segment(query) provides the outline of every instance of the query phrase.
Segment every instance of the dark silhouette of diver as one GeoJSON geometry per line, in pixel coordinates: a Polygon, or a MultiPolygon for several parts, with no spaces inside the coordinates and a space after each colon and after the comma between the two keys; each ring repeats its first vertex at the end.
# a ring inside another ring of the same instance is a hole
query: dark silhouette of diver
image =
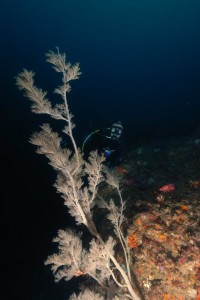
{"type": "Polygon", "coordinates": [[[123,127],[120,121],[119,122],[113,123],[111,127],[103,129],[99,129],[94,131],[87,136],[83,143],[82,150],[86,159],[88,158],[90,152],[96,150],[98,151],[99,155],[103,155],[102,154],[106,157],[106,162],[105,160],[106,165],[110,166],[114,166],[119,165],[122,159],[122,143],[121,138],[123,131],[123,127]]]}

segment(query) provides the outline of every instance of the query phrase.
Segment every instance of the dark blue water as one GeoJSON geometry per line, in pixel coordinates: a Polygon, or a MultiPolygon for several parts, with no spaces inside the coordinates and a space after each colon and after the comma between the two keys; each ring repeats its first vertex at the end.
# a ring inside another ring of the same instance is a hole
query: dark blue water
{"type": "Polygon", "coordinates": [[[33,115],[30,111],[28,102],[16,88],[14,78],[24,67],[36,71],[36,83],[47,90],[55,103],[54,89],[59,82],[53,71],[45,62],[45,53],[50,49],[54,50],[57,45],[66,54],[71,63],[80,62],[82,74],[79,80],[72,83],[72,90],[69,97],[69,103],[77,125],[75,134],[80,145],[85,136],[93,130],[107,126],[114,122],[121,120],[124,126],[124,134],[127,147],[132,146],[140,140],[152,140],[156,138],[190,134],[200,126],[200,3],[196,0],[106,0],[47,0],[2,0],[0,7],[1,64],[0,73],[1,115],[3,143],[1,147],[3,170],[2,192],[3,234],[2,246],[6,259],[2,263],[5,276],[0,295],[2,299],[66,299],[66,285],[53,285],[51,272],[42,263],[52,250],[51,240],[58,229],[72,223],[59,197],[51,187],[55,177],[45,159],[34,154],[34,147],[27,142],[32,132],[37,130],[39,124],[50,120],[45,117],[33,115]]]}

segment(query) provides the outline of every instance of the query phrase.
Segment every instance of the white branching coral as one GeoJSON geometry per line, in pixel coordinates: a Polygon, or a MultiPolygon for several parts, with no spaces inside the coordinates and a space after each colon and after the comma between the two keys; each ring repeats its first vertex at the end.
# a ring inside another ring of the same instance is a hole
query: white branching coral
{"type": "Polygon", "coordinates": [[[86,262],[86,269],[88,274],[102,285],[105,283],[106,279],[109,281],[112,273],[112,264],[110,258],[111,253],[113,256],[114,252],[114,249],[115,241],[110,237],[107,242],[103,243],[103,244],[93,239],[90,244],[90,247],[86,262]]]}
{"type": "MultiPolygon", "coordinates": [[[[109,283],[111,291],[113,282],[115,283],[115,294],[112,298],[113,300],[124,299],[140,300],[133,288],[129,266],[130,258],[125,239],[122,230],[122,224],[124,221],[124,215],[125,203],[122,198],[118,180],[106,171],[103,165],[105,158],[97,154],[97,152],[91,152],[87,162],[85,161],[81,152],[78,148],[73,135],[73,130],[75,126],[72,120],[74,116],[69,112],[68,101],[68,95],[71,89],[70,82],[79,78],[80,72],[79,64],[72,65],[66,61],[66,55],[60,53],[58,48],[57,52],[49,51],[46,56],[48,61],[57,72],[61,73],[62,79],[62,84],[55,89],[55,92],[61,96],[63,103],[58,104],[53,107],[47,97],[47,92],[36,87],[34,81],[34,72],[25,70],[17,76],[16,83],[20,90],[24,90],[26,95],[32,102],[32,111],[39,114],[43,113],[49,115],[54,119],[60,120],[65,122],[63,132],[67,134],[72,144],[72,150],[61,147],[61,139],[59,135],[51,129],[50,124],[45,124],[41,127],[41,131],[33,134],[30,140],[30,142],[37,146],[37,153],[45,155],[48,159],[50,164],[57,173],[57,177],[55,187],[64,199],[64,203],[68,208],[70,213],[75,219],[77,224],[84,224],[87,228],[94,238],[91,242],[87,250],[83,248],[82,244],[81,235],[70,229],[64,230],[59,230],[58,235],[54,240],[58,245],[58,253],[48,257],[45,264],[50,264],[56,281],[63,279],[68,281],[73,277],[87,274],[95,280],[103,287],[109,290],[109,283]],[[107,182],[116,189],[120,200],[119,208],[112,200],[108,203],[102,202],[109,212],[108,218],[114,226],[114,231],[120,242],[123,250],[127,271],[126,273],[115,257],[114,247],[117,242],[110,236],[106,242],[99,234],[93,220],[92,209],[95,204],[99,185],[102,181],[107,182]],[[122,299],[120,295],[124,295],[122,299]]],[[[86,289],[77,296],[75,294],[70,297],[71,300],[80,299],[95,299],[103,300],[102,296],[86,289]]]]}
{"type": "Polygon", "coordinates": [[[92,291],[88,289],[84,290],[86,291],[81,292],[78,296],[74,293],[74,294],[70,296],[69,300],[104,300],[104,297],[103,297],[99,294],[92,291]]]}
{"type": "Polygon", "coordinates": [[[73,277],[82,273],[81,268],[86,255],[86,251],[82,247],[81,234],[78,234],[74,231],[69,229],[65,231],[63,230],[58,230],[58,235],[53,241],[59,244],[58,248],[60,253],[54,254],[48,257],[48,258],[45,262],[46,265],[51,263],[51,269],[55,275],[55,281],[59,281],[59,280],[63,279],[67,281],[73,277]]]}
{"type": "Polygon", "coordinates": [[[110,279],[112,271],[112,264],[110,260],[110,255],[114,253],[114,249],[115,241],[110,237],[107,242],[102,244],[97,240],[93,239],[90,243],[90,247],[88,251],[82,247],[81,233],[77,234],[74,230],[67,229],[65,230],[59,230],[58,235],[53,241],[58,243],[58,248],[59,252],[48,257],[48,258],[45,262],[46,265],[50,264],[56,281],[63,279],[67,281],[73,277],[87,274],[97,281],[100,285],[104,285],[105,281],[110,279]]]}

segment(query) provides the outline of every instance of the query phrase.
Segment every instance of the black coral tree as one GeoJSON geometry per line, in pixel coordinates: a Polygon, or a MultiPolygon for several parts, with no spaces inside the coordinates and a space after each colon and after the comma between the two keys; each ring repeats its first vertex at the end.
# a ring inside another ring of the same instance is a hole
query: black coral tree
{"type": "MultiPolygon", "coordinates": [[[[117,179],[107,172],[103,171],[103,167],[104,157],[97,154],[97,152],[92,152],[87,162],[83,159],[83,155],[78,148],[73,135],[73,129],[75,125],[72,120],[74,116],[69,112],[68,101],[68,94],[71,88],[70,83],[71,81],[79,78],[80,72],[79,64],[72,65],[66,62],[66,55],[60,53],[58,48],[56,52],[51,51],[47,53],[47,61],[52,65],[56,72],[61,73],[62,79],[62,84],[54,91],[62,97],[62,104],[58,104],[53,107],[47,97],[47,92],[36,87],[34,83],[34,72],[25,70],[17,76],[16,82],[20,90],[25,90],[25,96],[32,101],[32,111],[41,114],[47,114],[55,119],[64,121],[66,124],[62,131],[68,136],[72,143],[72,150],[61,147],[61,139],[58,134],[52,130],[49,124],[45,124],[41,127],[41,131],[33,134],[30,141],[37,146],[37,153],[45,155],[49,160],[49,164],[54,168],[57,173],[57,178],[55,186],[64,199],[64,203],[68,208],[70,213],[75,219],[77,224],[83,224],[87,227],[93,238],[90,243],[88,250],[84,249],[82,244],[81,233],[77,233],[71,229],[59,230],[58,235],[54,240],[58,245],[58,253],[49,256],[44,264],[50,264],[56,281],[63,279],[67,281],[75,276],[88,275],[107,291],[112,290],[112,300],[129,299],[140,300],[139,296],[134,292],[130,267],[130,254],[127,245],[127,240],[124,235],[121,228],[125,218],[123,213],[125,207],[125,203],[122,198],[117,179]],[[122,247],[126,266],[125,271],[115,257],[115,246],[116,242],[111,236],[105,242],[98,232],[93,220],[92,209],[98,194],[98,186],[102,181],[106,181],[116,189],[120,199],[120,207],[116,206],[113,200],[108,203],[101,199],[99,206],[106,208],[109,210],[108,218],[112,223],[114,227],[114,232],[122,247]]],[[[77,297],[74,293],[69,300],[82,299],[97,299],[101,300],[105,299],[106,292],[102,295],[91,290],[85,289],[77,297]]]]}

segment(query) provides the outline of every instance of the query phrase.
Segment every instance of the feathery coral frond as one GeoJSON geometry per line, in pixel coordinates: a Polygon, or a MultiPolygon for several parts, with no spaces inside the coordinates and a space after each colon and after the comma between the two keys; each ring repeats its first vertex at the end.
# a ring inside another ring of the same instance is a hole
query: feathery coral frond
{"type": "MultiPolygon", "coordinates": [[[[67,62],[65,53],[62,55],[57,47],[57,52],[49,51],[47,54],[47,60],[57,72],[61,73],[62,77],[62,84],[56,88],[55,92],[61,96],[63,103],[52,106],[50,101],[46,98],[47,92],[40,89],[35,86],[34,79],[35,74],[31,71],[23,70],[16,79],[16,83],[20,90],[24,90],[26,95],[32,102],[32,111],[36,113],[42,113],[50,115],[52,118],[64,121],[65,125],[63,131],[70,139],[73,147],[72,150],[61,147],[61,139],[58,133],[53,131],[48,123],[41,126],[41,131],[33,134],[30,140],[30,142],[37,146],[37,153],[45,155],[48,159],[50,164],[57,173],[57,178],[54,186],[64,199],[64,203],[68,208],[69,212],[74,218],[77,224],[84,224],[94,238],[90,243],[89,249],[85,250],[82,245],[81,235],[70,229],[64,230],[59,230],[58,235],[54,240],[58,245],[58,253],[48,257],[45,264],[50,264],[56,281],[63,279],[67,281],[74,277],[87,274],[95,280],[103,287],[112,289],[112,283],[115,282],[117,289],[121,289],[121,292],[117,290],[114,300],[128,299],[139,300],[139,298],[133,289],[131,279],[129,265],[129,253],[126,247],[126,242],[121,228],[124,221],[124,215],[125,203],[122,198],[118,179],[106,169],[103,165],[105,158],[92,151],[87,161],[84,161],[83,155],[78,148],[73,135],[73,130],[75,126],[72,120],[73,116],[69,111],[67,94],[70,92],[70,81],[78,79],[81,73],[78,63],[73,65],[67,62]],[[116,259],[114,248],[116,241],[111,237],[105,242],[99,234],[93,219],[93,214],[92,209],[95,205],[98,192],[98,187],[101,182],[106,182],[116,189],[120,200],[120,204],[118,208],[113,200],[108,203],[102,200],[102,205],[109,210],[108,218],[112,223],[114,227],[114,232],[119,239],[124,252],[127,270],[127,274],[123,269],[116,259]],[[126,296],[120,297],[124,292],[124,288],[126,292],[126,296]]],[[[88,290],[86,290],[78,296],[72,295],[70,300],[82,299],[93,300],[103,300],[102,296],[88,290]]]]}

